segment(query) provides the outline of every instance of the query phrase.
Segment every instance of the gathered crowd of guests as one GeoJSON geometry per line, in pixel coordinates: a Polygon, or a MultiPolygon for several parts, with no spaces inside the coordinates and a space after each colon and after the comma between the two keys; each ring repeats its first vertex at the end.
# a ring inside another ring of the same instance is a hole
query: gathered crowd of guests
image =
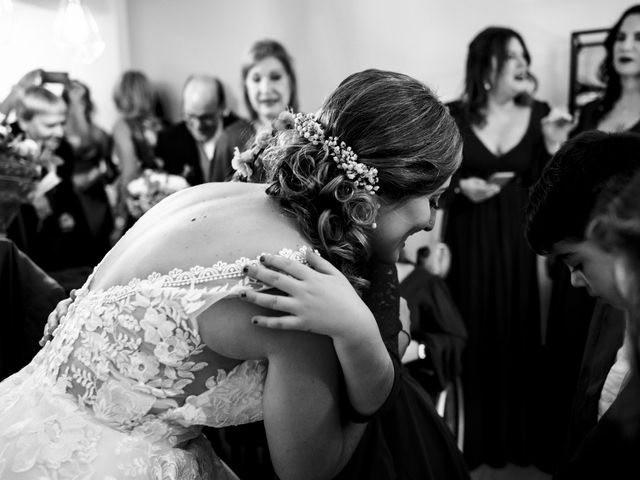
{"type": "MultiPolygon", "coordinates": [[[[613,287],[586,266],[592,260],[584,246],[596,241],[612,250],[611,239],[600,230],[587,228],[595,218],[600,229],[618,206],[612,199],[629,197],[628,182],[640,169],[640,70],[640,4],[626,10],[607,35],[602,72],[606,87],[601,98],[583,106],[572,121],[535,96],[537,84],[530,70],[531,57],[523,36],[508,27],[489,27],[478,33],[469,44],[463,95],[447,105],[463,139],[461,165],[437,208],[443,210],[442,242],[434,247],[448,259],[433,264],[435,252],[421,248],[414,266],[401,262],[384,275],[401,274],[396,288],[407,301],[410,321],[399,332],[408,338],[396,356],[410,362],[399,388],[414,392],[414,377],[433,398],[459,378],[464,392],[464,465],[429,460],[424,468],[452,472],[453,478],[466,478],[466,470],[485,464],[500,468],[508,463],[537,466],[558,478],[621,478],[638,467],[627,455],[631,445],[640,445],[640,425],[626,425],[618,436],[622,423],[639,420],[638,381],[633,374],[633,327],[626,313],[637,306],[622,300],[613,287]],[[550,305],[541,303],[540,277],[552,279],[550,305]]],[[[43,165],[37,189],[4,233],[18,248],[68,292],[82,285],[94,267],[138,218],[128,209],[129,184],[148,170],[184,177],[189,186],[234,180],[234,153],[251,148],[258,135],[287,110],[298,111],[298,85],[292,59],[284,47],[274,40],[256,41],[241,69],[244,102],[250,118],[244,119],[229,109],[224,84],[212,74],[197,73],[187,77],[181,92],[181,120],[172,124],[167,120],[152,82],[140,70],[123,72],[112,95],[119,115],[110,134],[93,122],[94,107],[89,86],[76,79],[66,79],[61,97],[45,88],[45,72],[37,69],[21,78],[0,108],[12,121],[12,130],[41,144],[43,165]]],[[[209,438],[243,479],[274,477],[263,426],[253,424],[211,433],[209,438]]],[[[368,426],[364,438],[379,446],[378,437],[411,423],[396,405],[368,426]]],[[[386,478],[375,462],[364,468],[372,451],[364,441],[340,478],[356,478],[367,470],[367,478],[386,478]]],[[[387,448],[408,448],[404,455],[428,456],[428,448],[399,442],[387,448]]],[[[267,174],[256,163],[250,181],[263,182],[267,174]]],[[[416,461],[406,478],[418,478],[423,464],[416,461]]]]}

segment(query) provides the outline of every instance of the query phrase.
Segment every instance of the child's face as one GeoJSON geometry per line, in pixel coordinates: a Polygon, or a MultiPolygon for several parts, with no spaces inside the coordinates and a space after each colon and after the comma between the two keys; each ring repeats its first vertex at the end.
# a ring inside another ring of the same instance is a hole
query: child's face
{"type": "Polygon", "coordinates": [[[591,296],[601,298],[612,305],[621,308],[627,308],[627,303],[621,295],[615,279],[615,256],[611,253],[605,251],[598,247],[596,243],[590,240],[576,241],[565,240],[553,244],[552,254],[565,263],[571,272],[571,284],[575,287],[584,287],[591,296]]]}

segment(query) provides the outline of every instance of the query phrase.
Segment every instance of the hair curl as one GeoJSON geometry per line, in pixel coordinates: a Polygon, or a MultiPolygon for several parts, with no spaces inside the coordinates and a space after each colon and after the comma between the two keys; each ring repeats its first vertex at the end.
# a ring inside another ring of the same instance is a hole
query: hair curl
{"type": "Polygon", "coordinates": [[[405,75],[372,69],[351,75],[325,100],[318,117],[327,137],[336,136],[358,153],[358,161],[377,169],[380,189],[375,196],[358,187],[343,174],[324,145],[314,145],[298,135],[291,123],[280,119],[273,143],[264,150],[261,160],[271,181],[266,193],[277,198],[285,212],[295,218],[311,244],[320,251],[361,291],[369,284],[363,277],[363,268],[372,254],[370,238],[381,201],[399,203],[414,197],[435,192],[454,172],[460,164],[462,141],[456,125],[448,110],[424,84],[405,75]]]}

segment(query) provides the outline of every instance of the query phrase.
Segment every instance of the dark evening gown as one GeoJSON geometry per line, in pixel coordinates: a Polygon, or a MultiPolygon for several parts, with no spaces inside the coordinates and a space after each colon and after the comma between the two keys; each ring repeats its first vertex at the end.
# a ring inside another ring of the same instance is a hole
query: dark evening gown
{"type": "Polygon", "coordinates": [[[524,234],[525,210],[529,187],[535,182],[549,157],[544,145],[540,122],[550,111],[547,103],[533,102],[528,128],[518,144],[502,155],[496,156],[486,147],[473,131],[460,102],[450,103],[450,110],[457,122],[464,140],[462,165],[451,187],[453,191],[461,178],[473,177],[487,178],[496,171],[513,171],[516,175],[497,195],[483,202],[473,203],[460,193],[451,195],[446,215],[445,240],[452,252],[451,271],[447,279],[453,296],[468,330],[467,348],[463,357],[463,382],[466,420],[464,453],[470,468],[486,463],[493,466],[501,466],[508,462],[524,465],[532,463],[534,458],[539,392],[539,367],[541,348],[540,308],[535,255],[527,245],[524,234]]]}

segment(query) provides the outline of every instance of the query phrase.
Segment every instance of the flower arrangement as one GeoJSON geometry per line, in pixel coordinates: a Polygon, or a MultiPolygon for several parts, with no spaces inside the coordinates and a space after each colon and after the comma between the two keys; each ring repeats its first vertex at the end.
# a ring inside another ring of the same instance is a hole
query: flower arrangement
{"type": "Polygon", "coordinates": [[[130,182],[127,186],[127,206],[132,216],[137,219],[152,207],[163,199],[172,194],[189,186],[187,182],[183,177],[147,169],[141,175],[130,182]]]}
{"type": "Polygon", "coordinates": [[[17,212],[21,204],[30,202],[33,191],[40,176],[40,149],[37,143],[20,135],[14,135],[10,128],[0,118],[0,232],[4,231],[17,212]]]}

